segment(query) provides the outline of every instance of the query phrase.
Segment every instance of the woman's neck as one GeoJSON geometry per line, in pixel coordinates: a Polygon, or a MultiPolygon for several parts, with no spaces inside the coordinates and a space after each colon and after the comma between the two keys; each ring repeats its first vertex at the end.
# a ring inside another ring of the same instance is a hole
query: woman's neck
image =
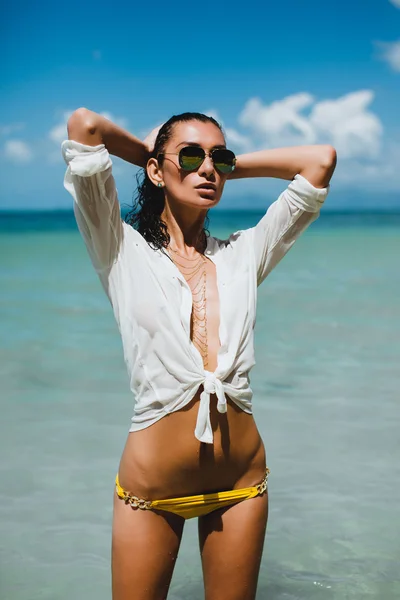
{"type": "Polygon", "coordinates": [[[189,215],[186,209],[185,214],[176,214],[176,211],[172,212],[167,203],[161,215],[162,221],[166,224],[170,238],[169,246],[183,254],[192,254],[197,252],[204,253],[205,246],[204,223],[207,211],[206,210],[196,211],[197,215],[189,215]]]}

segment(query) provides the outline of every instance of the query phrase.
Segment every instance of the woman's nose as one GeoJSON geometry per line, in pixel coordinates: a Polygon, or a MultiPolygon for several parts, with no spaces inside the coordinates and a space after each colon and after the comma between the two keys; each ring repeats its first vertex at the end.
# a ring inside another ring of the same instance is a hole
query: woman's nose
{"type": "Polygon", "coordinates": [[[210,175],[214,170],[214,164],[210,155],[206,155],[204,160],[199,170],[200,173],[202,173],[210,175]]]}

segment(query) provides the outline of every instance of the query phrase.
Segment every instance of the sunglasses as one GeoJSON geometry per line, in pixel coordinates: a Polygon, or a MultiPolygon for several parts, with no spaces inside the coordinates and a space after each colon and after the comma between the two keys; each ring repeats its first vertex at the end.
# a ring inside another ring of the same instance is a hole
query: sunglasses
{"type": "Polygon", "coordinates": [[[230,173],[235,169],[236,157],[232,151],[224,148],[218,149],[214,149],[208,154],[203,148],[195,146],[185,146],[177,153],[159,153],[157,156],[157,160],[160,156],[169,155],[175,155],[179,156],[179,163],[182,169],[186,171],[192,171],[198,169],[205,159],[206,156],[210,156],[216,169],[225,174],[230,173]]]}

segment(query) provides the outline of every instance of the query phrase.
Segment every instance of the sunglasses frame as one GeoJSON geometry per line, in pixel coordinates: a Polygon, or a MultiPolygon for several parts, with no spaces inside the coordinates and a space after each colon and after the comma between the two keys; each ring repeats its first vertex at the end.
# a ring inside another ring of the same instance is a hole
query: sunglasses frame
{"type": "Polygon", "coordinates": [[[206,152],[203,148],[196,146],[184,146],[180,151],[176,153],[167,152],[162,152],[157,155],[157,161],[160,156],[170,155],[174,155],[179,157],[179,165],[184,171],[189,172],[197,170],[203,163],[206,157],[209,156],[211,159],[215,168],[223,174],[229,174],[233,172],[235,168],[237,160],[236,156],[232,151],[227,148],[215,148],[210,152],[206,152]],[[186,169],[182,164],[181,157],[181,153],[187,148],[194,148],[203,152],[204,152],[204,156],[202,160],[199,165],[190,169],[186,169]],[[234,155],[232,170],[227,173],[220,171],[216,165],[213,157],[213,153],[222,150],[227,150],[234,155]]]}

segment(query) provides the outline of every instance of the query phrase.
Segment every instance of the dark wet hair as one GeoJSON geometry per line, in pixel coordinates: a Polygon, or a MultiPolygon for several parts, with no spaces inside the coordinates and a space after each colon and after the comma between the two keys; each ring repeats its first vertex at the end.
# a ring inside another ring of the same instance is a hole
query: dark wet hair
{"type": "MultiPolygon", "coordinates": [[[[154,249],[161,249],[168,246],[170,239],[166,224],[162,221],[161,216],[165,203],[164,192],[163,188],[159,188],[154,185],[148,176],[146,168],[140,170],[136,177],[137,181],[137,191],[132,209],[125,215],[125,221],[137,230],[154,249]]],[[[204,123],[211,122],[223,132],[221,125],[212,117],[196,112],[186,112],[181,114],[172,116],[169,120],[165,122],[159,131],[156,139],[154,149],[150,156],[155,158],[158,154],[164,150],[167,143],[172,136],[175,123],[197,120],[204,123]]],[[[205,238],[209,236],[208,225],[209,225],[208,216],[206,216],[203,232],[205,238]]]]}

